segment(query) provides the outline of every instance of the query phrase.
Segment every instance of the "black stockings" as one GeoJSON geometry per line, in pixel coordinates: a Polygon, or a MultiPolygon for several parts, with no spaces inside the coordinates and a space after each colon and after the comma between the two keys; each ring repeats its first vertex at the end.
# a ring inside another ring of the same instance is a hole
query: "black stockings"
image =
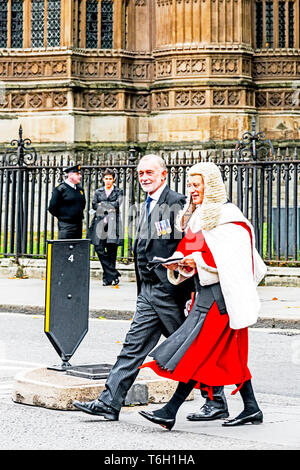
{"type": "Polygon", "coordinates": [[[197,382],[191,379],[187,384],[182,382],[179,382],[176,390],[171,398],[167,404],[160,409],[153,412],[154,415],[162,418],[173,419],[176,415],[179,408],[186,399],[191,392],[195,386],[197,382]]]}

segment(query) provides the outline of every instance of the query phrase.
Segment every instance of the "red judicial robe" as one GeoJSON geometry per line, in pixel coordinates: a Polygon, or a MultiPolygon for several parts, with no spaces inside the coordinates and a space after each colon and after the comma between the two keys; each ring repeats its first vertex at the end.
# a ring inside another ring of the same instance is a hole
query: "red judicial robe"
{"type": "MultiPolygon", "coordinates": [[[[252,378],[247,365],[248,357],[248,327],[236,330],[230,328],[228,314],[220,314],[215,301],[207,314],[200,332],[189,348],[180,360],[173,371],[167,370],[158,365],[156,360],[144,364],[140,367],[150,367],[157,375],[177,381],[186,383],[191,379],[197,382],[195,388],[207,388],[212,400],[212,387],[225,385],[240,384],[232,393],[236,393],[244,382],[252,378]]],[[[201,251],[203,259],[207,265],[216,268],[213,256],[206,243],[202,232],[194,233],[189,229],[176,249],[186,257],[196,251],[201,251]]],[[[251,238],[251,231],[245,223],[238,223],[248,231],[251,238]]],[[[197,295],[195,301],[188,315],[193,315],[193,307],[197,302],[197,295]]],[[[171,335],[167,340],[172,340],[171,335]]]]}

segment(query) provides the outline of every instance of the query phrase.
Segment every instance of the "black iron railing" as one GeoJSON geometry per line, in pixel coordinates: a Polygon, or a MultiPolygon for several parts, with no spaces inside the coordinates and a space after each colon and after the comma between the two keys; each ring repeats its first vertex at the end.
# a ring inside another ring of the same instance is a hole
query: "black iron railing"
{"type": "MultiPolygon", "coordinates": [[[[274,149],[253,126],[252,132],[244,136],[235,149],[223,151],[211,151],[161,152],[161,156],[166,160],[168,171],[168,183],[172,189],[186,194],[186,175],[188,167],[200,161],[214,161],[220,168],[226,186],[229,199],[240,207],[244,214],[254,225],[256,236],[256,245],[259,252],[267,262],[300,264],[300,161],[297,149],[274,149]],[[261,151],[264,145],[267,150],[261,151]]],[[[46,257],[47,239],[57,239],[56,221],[47,210],[52,191],[63,179],[63,169],[72,162],[70,158],[43,157],[38,156],[27,139],[23,140],[21,133],[19,140],[14,143],[17,147],[16,152],[13,145],[0,159],[0,255],[9,256],[46,257]]],[[[124,244],[120,247],[118,255],[123,261],[132,260],[132,248],[140,205],[144,200],[144,194],[139,185],[136,168],[140,155],[133,149],[128,152],[110,153],[95,155],[81,154],[75,162],[82,164],[83,184],[87,200],[87,208],[85,212],[84,229],[88,227],[91,221],[89,211],[95,190],[102,185],[102,173],[107,168],[112,168],[116,171],[117,183],[123,190],[125,198],[121,210],[123,222],[123,232],[124,244]]]]}

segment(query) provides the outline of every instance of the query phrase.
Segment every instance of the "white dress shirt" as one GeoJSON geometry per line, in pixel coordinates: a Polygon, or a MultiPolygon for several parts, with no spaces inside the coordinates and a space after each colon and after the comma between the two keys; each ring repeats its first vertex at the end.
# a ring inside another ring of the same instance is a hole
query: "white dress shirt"
{"type": "Polygon", "coordinates": [[[166,182],[160,187],[151,195],[148,194],[148,196],[152,198],[152,200],[150,204],[149,213],[151,213],[151,212],[155,206],[161,195],[167,184],[166,182]]]}

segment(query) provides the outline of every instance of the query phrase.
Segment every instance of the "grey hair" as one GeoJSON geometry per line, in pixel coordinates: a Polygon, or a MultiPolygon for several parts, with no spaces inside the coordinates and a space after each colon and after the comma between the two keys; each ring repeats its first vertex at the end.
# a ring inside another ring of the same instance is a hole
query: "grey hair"
{"type": "Polygon", "coordinates": [[[163,158],[156,154],[145,154],[141,159],[138,164],[138,168],[141,162],[147,160],[155,159],[163,171],[164,170],[167,168],[166,165],[166,164],[163,158]]]}

